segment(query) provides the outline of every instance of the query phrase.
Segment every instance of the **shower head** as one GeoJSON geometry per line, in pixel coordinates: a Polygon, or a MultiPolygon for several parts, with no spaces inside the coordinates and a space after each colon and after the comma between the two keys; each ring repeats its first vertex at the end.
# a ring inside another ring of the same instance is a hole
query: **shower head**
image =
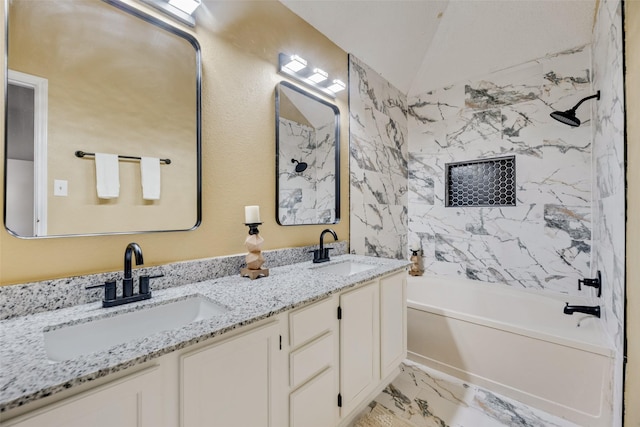
{"type": "Polygon", "coordinates": [[[300,173],[306,170],[308,166],[307,163],[303,162],[300,162],[294,159],[290,159],[292,163],[296,163],[295,170],[295,172],[300,173]]]}
{"type": "Polygon", "coordinates": [[[574,127],[580,126],[581,122],[575,115],[575,110],[571,109],[573,110],[568,110],[563,112],[559,111],[555,111],[550,114],[551,117],[560,122],[568,125],[574,127]]]}
{"type": "Polygon", "coordinates": [[[555,111],[550,114],[551,117],[560,122],[568,125],[574,127],[580,126],[581,122],[576,116],[576,111],[579,106],[585,101],[589,99],[596,98],[598,101],[600,98],[600,90],[594,95],[588,96],[579,101],[574,107],[568,110],[564,111],[555,111]]]}

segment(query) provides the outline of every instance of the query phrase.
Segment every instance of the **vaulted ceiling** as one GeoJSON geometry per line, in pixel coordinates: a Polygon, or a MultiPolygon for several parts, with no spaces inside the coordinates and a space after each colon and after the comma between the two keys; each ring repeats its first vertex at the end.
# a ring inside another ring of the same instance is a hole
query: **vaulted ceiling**
{"type": "Polygon", "coordinates": [[[596,0],[326,0],[279,0],[287,7],[317,29],[344,50],[354,55],[378,72],[401,91],[410,95],[445,86],[465,79],[512,66],[553,53],[591,43],[596,0]]]}

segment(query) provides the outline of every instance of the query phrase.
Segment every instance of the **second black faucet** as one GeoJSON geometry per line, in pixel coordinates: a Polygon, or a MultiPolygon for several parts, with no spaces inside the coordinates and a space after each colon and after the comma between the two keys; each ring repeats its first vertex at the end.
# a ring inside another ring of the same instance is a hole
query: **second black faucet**
{"type": "Polygon", "coordinates": [[[319,242],[319,249],[313,251],[314,254],[313,263],[317,263],[328,262],[330,259],[329,254],[329,250],[332,250],[334,248],[324,248],[324,235],[329,232],[334,238],[335,241],[337,241],[338,237],[334,230],[330,229],[326,229],[321,232],[319,242]]]}

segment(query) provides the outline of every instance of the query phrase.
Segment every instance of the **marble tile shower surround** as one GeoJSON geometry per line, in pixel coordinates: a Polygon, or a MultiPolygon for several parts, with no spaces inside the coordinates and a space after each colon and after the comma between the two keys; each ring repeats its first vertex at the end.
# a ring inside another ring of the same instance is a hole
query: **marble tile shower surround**
{"type": "MultiPolygon", "coordinates": [[[[102,289],[86,290],[87,286],[103,283],[108,280],[118,279],[118,293],[121,294],[122,271],[119,271],[13,285],[0,286],[0,320],[73,306],[101,300],[104,295],[102,289]]],[[[185,261],[158,266],[133,268],[133,276],[137,284],[137,276],[145,274],[152,275],[164,274],[165,276],[151,280],[152,291],[229,276],[239,275],[239,269],[245,266],[245,254],[227,256],[185,261]]],[[[309,251],[318,247],[310,246],[262,251],[265,261],[265,267],[272,268],[310,260],[309,251]]],[[[328,245],[334,248],[332,255],[347,254],[347,241],[339,241],[328,245]]]]}
{"type": "Polygon", "coordinates": [[[602,295],[598,302],[603,305],[603,318],[607,331],[616,350],[615,364],[613,376],[613,401],[614,425],[621,425],[623,391],[624,317],[625,283],[625,174],[624,158],[625,142],[624,129],[625,125],[624,106],[622,1],[617,0],[602,0],[597,12],[595,24],[592,61],[593,75],[593,87],[601,91],[601,99],[592,106],[596,124],[592,127],[593,141],[593,154],[592,158],[595,181],[593,187],[593,262],[590,273],[594,275],[597,270],[601,271],[604,285],[602,295]]]}
{"type": "Polygon", "coordinates": [[[279,119],[279,147],[280,169],[278,173],[280,198],[279,203],[279,217],[282,225],[301,224],[334,223],[335,219],[335,153],[334,122],[316,128],[283,118],[279,119]],[[308,164],[307,169],[301,173],[295,172],[295,164],[290,162],[291,158],[308,164]]]}
{"type": "Polygon", "coordinates": [[[524,288],[578,294],[577,280],[590,275],[592,214],[591,201],[591,125],[588,104],[577,111],[583,126],[573,129],[548,117],[553,110],[566,110],[592,92],[589,47],[578,47],[484,76],[418,95],[408,100],[409,134],[408,189],[409,244],[422,244],[426,271],[445,276],[461,276],[482,281],[501,283],[524,288]],[[444,204],[445,187],[444,172],[446,163],[516,155],[516,187],[517,207],[480,207],[446,208],[444,204]]]}
{"type": "Polygon", "coordinates": [[[350,163],[350,245],[352,253],[356,254],[407,259],[407,212],[408,140],[406,96],[368,66],[351,54],[349,60],[350,163]]]}

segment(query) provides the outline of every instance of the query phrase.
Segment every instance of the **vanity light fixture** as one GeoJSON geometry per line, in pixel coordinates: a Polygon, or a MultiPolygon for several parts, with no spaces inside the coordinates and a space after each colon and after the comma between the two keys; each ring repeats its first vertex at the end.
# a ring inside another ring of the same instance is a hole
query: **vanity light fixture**
{"type": "Polygon", "coordinates": [[[292,78],[327,95],[332,98],[336,98],[336,93],[346,88],[346,85],[340,79],[329,80],[329,76],[327,72],[319,68],[314,68],[309,65],[306,60],[297,55],[287,55],[281,52],[279,55],[279,72],[292,78]]]}
{"type": "Polygon", "coordinates": [[[346,89],[346,87],[345,83],[340,80],[336,79],[332,81],[332,83],[327,89],[335,93],[336,93],[345,89],[346,89]]]}
{"type": "Polygon", "coordinates": [[[203,0],[142,0],[143,2],[152,6],[174,19],[191,27],[195,27],[195,18],[192,16],[195,11],[201,4],[203,0]]]}
{"type": "Polygon", "coordinates": [[[308,77],[308,79],[317,84],[327,80],[328,76],[328,73],[318,68],[315,68],[312,75],[308,77]]]}
{"type": "Polygon", "coordinates": [[[283,67],[293,72],[298,72],[307,67],[307,61],[297,55],[293,55],[290,57],[290,61],[284,64],[283,67]]]}
{"type": "Polygon", "coordinates": [[[201,0],[169,0],[168,3],[172,6],[190,15],[192,15],[195,11],[201,4],[201,0]]]}

